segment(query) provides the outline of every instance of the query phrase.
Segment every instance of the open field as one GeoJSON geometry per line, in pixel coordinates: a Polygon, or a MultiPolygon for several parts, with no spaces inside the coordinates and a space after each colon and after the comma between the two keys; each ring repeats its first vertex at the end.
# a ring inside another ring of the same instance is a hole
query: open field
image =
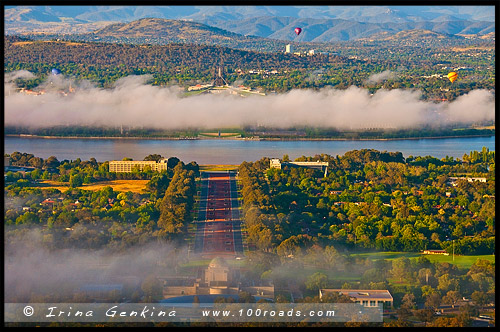
{"type": "MultiPolygon", "coordinates": [[[[205,269],[213,259],[192,259],[187,262],[179,265],[177,273],[180,275],[190,276],[188,275],[195,275],[199,269],[205,269]]],[[[246,263],[245,260],[239,260],[233,259],[227,256],[225,259],[228,265],[232,268],[244,268],[246,263]]]]}
{"type": "MultiPolygon", "coordinates": [[[[105,181],[97,183],[87,184],[78,187],[79,189],[96,191],[101,189],[109,185],[115,191],[125,192],[130,191],[134,193],[143,193],[149,180],[112,180],[110,181],[105,181]]],[[[49,180],[41,180],[38,184],[37,188],[45,189],[54,188],[63,191],[67,190],[69,187],[69,183],[65,183],[49,180]]]]}
{"type": "Polygon", "coordinates": [[[200,133],[201,136],[216,137],[229,137],[241,135],[240,133],[226,133],[222,132],[221,131],[220,136],[218,132],[208,132],[204,133],[200,133]]]}
{"type": "Polygon", "coordinates": [[[473,128],[476,129],[481,130],[486,129],[490,129],[495,130],[495,125],[491,125],[489,126],[477,126],[473,128]]]}
{"type": "MultiPolygon", "coordinates": [[[[354,269],[347,269],[342,271],[338,271],[331,269],[324,269],[312,266],[302,266],[298,267],[290,267],[273,271],[273,277],[280,278],[285,278],[290,275],[294,276],[298,279],[305,279],[317,271],[326,274],[329,280],[339,280],[349,282],[357,282],[361,281],[363,273],[354,269]]],[[[452,255],[448,256],[440,255],[424,255],[432,262],[446,262],[457,265],[459,268],[468,269],[475,263],[477,259],[483,259],[495,262],[495,255],[481,255],[461,256],[455,255],[455,260],[453,261],[452,255]]],[[[423,254],[417,253],[395,252],[376,252],[372,253],[368,253],[352,254],[351,257],[368,258],[375,260],[381,259],[388,260],[393,260],[400,257],[407,257],[410,259],[415,259],[423,254]]],[[[404,285],[411,285],[409,284],[403,284],[394,278],[389,278],[387,279],[391,284],[404,285]]]]}
{"type": "Polygon", "coordinates": [[[465,256],[461,256],[455,255],[454,262],[452,255],[447,256],[441,255],[426,255],[430,261],[435,262],[447,262],[451,264],[456,264],[460,268],[469,268],[479,259],[483,259],[495,262],[495,255],[479,255],[465,256]]]}
{"type": "MultiPolygon", "coordinates": [[[[342,271],[338,271],[309,266],[301,266],[299,267],[289,267],[284,270],[278,270],[273,272],[273,277],[284,278],[289,275],[293,275],[300,279],[304,279],[316,272],[321,272],[327,275],[330,280],[341,280],[351,282],[361,281],[362,273],[355,271],[348,270],[342,271]]],[[[477,259],[484,259],[495,262],[495,255],[479,255],[463,256],[455,255],[454,262],[452,255],[448,256],[440,255],[425,255],[431,262],[447,262],[451,264],[455,264],[460,268],[470,268],[477,259]]],[[[353,257],[368,258],[375,260],[381,259],[392,260],[401,257],[406,257],[414,259],[423,255],[419,253],[393,252],[375,252],[373,253],[368,253],[352,254],[353,257]]],[[[200,259],[196,260],[192,260],[182,266],[183,269],[189,269],[206,266],[210,261],[210,259],[200,259]]],[[[232,265],[244,264],[244,261],[229,260],[227,261],[232,265]]],[[[399,285],[402,285],[395,280],[388,280],[399,285]]]]}
{"type": "MultiPolygon", "coordinates": [[[[447,256],[443,255],[423,255],[426,257],[432,262],[446,262],[457,265],[460,268],[469,268],[475,263],[477,259],[484,259],[495,262],[495,255],[455,255],[454,260],[452,255],[447,256]]],[[[422,256],[422,253],[395,252],[370,252],[366,253],[352,254],[353,257],[357,257],[368,258],[375,260],[380,259],[393,260],[402,257],[406,257],[411,259],[416,258],[422,256]]]]}
{"type": "Polygon", "coordinates": [[[283,278],[285,279],[292,275],[297,280],[304,280],[313,274],[317,272],[323,273],[327,276],[329,280],[340,280],[350,282],[356,282],[361,280],[362,273],[352,270],[348,270],[338,271],[334,269],[323,268],[312,266],[305,266],[300,265],[296,266],[288,266],[285,268],[274,270],[271,277],[276,278],[283,278]]]}
{"type": "Polygon", "coordinates": [[[208,172],[213,171],[220,171],[237,170],[239,166],[240,165],[200,165],[199,168],[200,171],[204,171],[208,172]]]}

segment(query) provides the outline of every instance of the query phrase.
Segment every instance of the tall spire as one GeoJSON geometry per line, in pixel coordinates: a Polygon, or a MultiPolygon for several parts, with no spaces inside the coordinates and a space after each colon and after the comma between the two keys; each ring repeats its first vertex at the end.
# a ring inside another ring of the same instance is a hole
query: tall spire
{"type": "Polygon", "coordinates": [[[221,86],[228,85],[227,81],[224,78],[222,74],[223,74],[223,72],[222,67],[218,67],[217,74],[213,84],[215,86],[221,86]]]}

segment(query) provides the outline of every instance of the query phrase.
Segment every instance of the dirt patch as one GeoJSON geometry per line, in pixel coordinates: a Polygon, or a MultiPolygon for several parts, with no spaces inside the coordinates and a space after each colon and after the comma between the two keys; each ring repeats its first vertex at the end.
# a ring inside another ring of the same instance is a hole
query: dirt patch
{"type": "MultiPolygon", "coordinates": [[[[111,181],[107,181],[89,184],[78,187],[79,189],[97,191],[109,185],[114,191],[125,192],[130,191],[134,193],[145,193],[146,185],[149,180],[113,180],[111,181]]],[[[38,187],[42,189],[47,189],[54,188],[63,191],[67,190],[69,187],[69,183],[65,183],[49,180],[42,180],[38,183],[38,187]]]]}

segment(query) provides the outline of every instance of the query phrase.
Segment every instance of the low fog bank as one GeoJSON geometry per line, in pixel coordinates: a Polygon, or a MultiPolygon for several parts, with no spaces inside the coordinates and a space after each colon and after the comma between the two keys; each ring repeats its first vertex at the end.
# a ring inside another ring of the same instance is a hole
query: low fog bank
{"type": "MultiPolygon", "coordinates": [[[[131,76],[118,80],[113,89],[102,89],[94,87],[88,82],[76,83],[59,75],[50,77],[48,81],[43,83],[44,95],[17,93],[12,82],[16,77],[30,77],[28,72],[11,72],[5,79],[5,125],[38,128],[57,126],[125,126],[161,129],[208,128],[259,126],[278,128],[287,128],[299,126],[346,129],[381,128],[391,128],[398,129],[446,125],[452,123],[467,124],[495,119],[495,99],[493,93],[486,90],[474,90],[452,101],[438,104],[420,99],[421,92],[406,90],[380,90],[371,96],[368,90],[352,86],[344,91],[326,87],[318,91],[306,90],[293,90],[284,94],[242,97],[229,94],[204,94],[188,97],[180,97],[179,87],[159,87],[146,84],[151,75],[131,76]],[[69,87],[75,91],[66,95],[61,93],[62,89],[68,91],[69,87]]],[[[382,73],[384,77],[373,77],[372,81],[389,78],[393,73],[382,73]]]]}
{"type": "Polygon", "coordinates": [[[397,75],[395,72],[388,70],[387,70],[380,73],[372,74],[366,81],[366,83],[370,84],[377,83],[387,80],[391,80],[397,77],[397,75]]]}
{"type": "Polygon", "coordinates": [[[183,260],[182,249],[176,249],[167,244],[153,243],[140,246],[135,246],[119,253],[108,250],[73,249],[49,249],[44,245],[45,237],[54,236],[35,228],[22,230],[15,236],[10,236],[5,240],[4,265],[4,293],[6,302],[31,302],[48,297],[65,301],[77,298],[79,293],[85,293],[85,287],[96,285],[120,285],[126,288],[138,289],[145,278],[153,274],[175,274],[175,270],[178,263],[183,260]]]}

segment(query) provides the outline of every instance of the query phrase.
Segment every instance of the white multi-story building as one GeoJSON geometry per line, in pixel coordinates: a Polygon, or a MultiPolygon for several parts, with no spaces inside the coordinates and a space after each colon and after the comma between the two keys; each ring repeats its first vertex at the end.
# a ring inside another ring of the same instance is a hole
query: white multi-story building
{"type": "Polygon", "coordinates": [[[324,176],[326,177],[327,175],[329,163],[327,162],[321,162],[318,160],[314,162],[303,162],[281,161],[280,159],[274,158],[270,160],[270,168],[273,168],[282,169],[283,166],[300,167],[315,168],[324,171],[324,176]]]}
{"type": "Polygon", "coordinates": [[[152,171],[156,171],[161,172],[159,171],[167,170],[167,159],[163,158],[158,161],[159,162],[153,161],[109,161],[109,172],[113,172],[130,173],[134,168],[138,167],[142,171],[146,166],[150,167],[152,171]]]}

